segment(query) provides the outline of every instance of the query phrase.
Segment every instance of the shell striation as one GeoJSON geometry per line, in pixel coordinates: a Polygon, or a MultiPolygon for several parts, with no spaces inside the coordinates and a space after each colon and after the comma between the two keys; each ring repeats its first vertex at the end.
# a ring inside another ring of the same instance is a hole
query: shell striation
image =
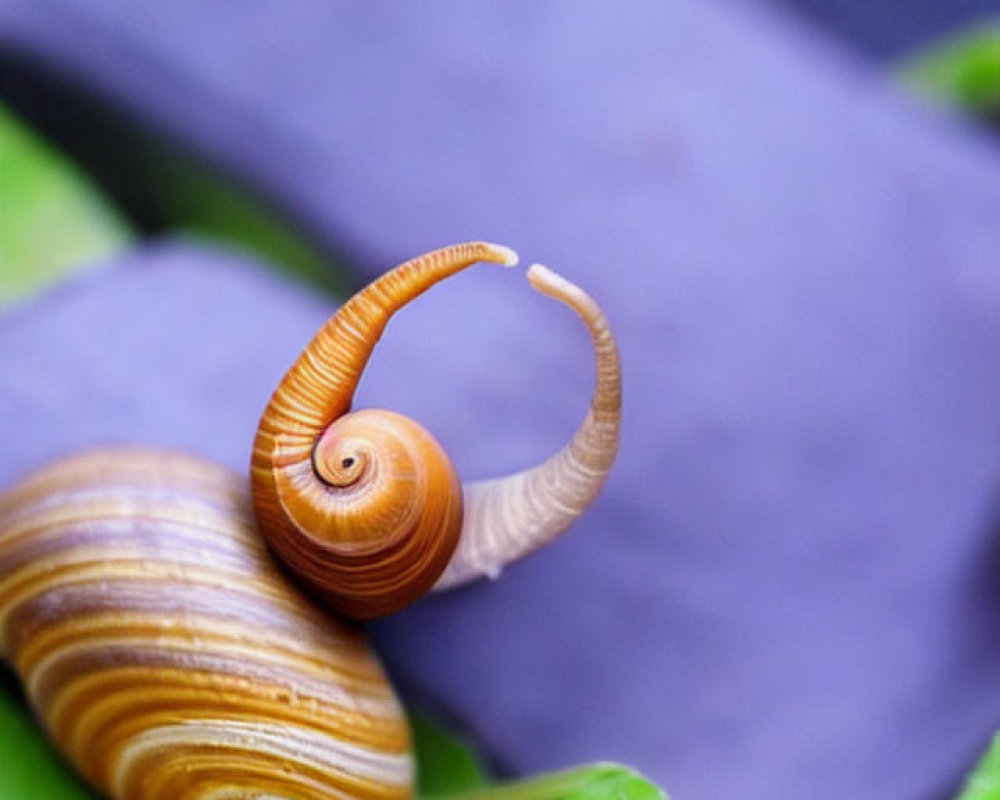
{"type": "Polygon", "coordinates": [[[208,462],[179,454],[147,450],[107,450],[70,458],[36,473],[0,497],[0,649],[20,677],[31,706],[56,745],[94,789],[117,800],[228,798],[404,798],[412,795],[413,769],[409,732],[402,710],[381,666],[358,629],[318,609],[292,585],[272,559],[254,524],[244,479],[208,462]]]}

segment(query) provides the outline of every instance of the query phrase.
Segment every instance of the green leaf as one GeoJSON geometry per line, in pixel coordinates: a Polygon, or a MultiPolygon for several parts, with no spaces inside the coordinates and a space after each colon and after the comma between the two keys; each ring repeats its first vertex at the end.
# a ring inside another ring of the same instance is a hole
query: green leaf
{"type": "Polygon", "coordinates": [[[1000,121],[1000,21],[981,25],[963,32],[932,47],[921,51],[902,63],[899,71],[903,81],[923,94],[990,119],[1000,121]]]}
{"type": "Polygon", "coordinates": [[[986,752],[966,779],[962,789],[955,800],[1000,800],[1000,734],[996,734],[986,752]]]}
{"type": "Polygon", "coordinates": [[[634,771],[620,765],[609,763],[601,763],[582,767],[510,783],[438,796],[436,800],[529,800],[666,800],[667,796],[662,790],[634,771]]]}
{"type": "MultiPolygon", "coordinates": [[[[184,233],[211,239],[255,253],[280,272],[342,298],[358,287],[359,277],[350,273],[330,242],[255,185],[179,145],[177,141],[150,128],[93,95],[30,82],[20,90],[33,95],[35,100],[61,109],[61,118],[73,120],[73,127],[54,128],[54,133],[97,185],[106,187],[119,208],[125,210],[133,227],[148,235],[184,233]]],[[[6,211],[4,197],[8,186],[0,189],[0,216],[6,211]]],[[[45,243],[30,235],[27,240],[35,246],[45,243]]],[[[5,271],[3,254],[0,249],[0,272],[5,271]]],[[[39,228],[49,235],[53,228],[43,225],[39,228]]],[[[8,183],[6,175],[0,174],[0,184],[8,183]]]]}
{"type": "Polygon", "coordinates": [[[308,235],[257,194],[233,181],[220,171],[199,163],[153,141],[140,138],[134,146],[134,162],[155,201],[159,226],[237,246],[259,255],[278,270],[338,296],[350,295],[351,283],[335,265],[329,255],[321,251],[308,235]]]}
{"type": "Polygon", "coordinates": [[[409,713],[411,729],[413,734],[418,776],[418,791],[421,796],[447,794],[484,786],[490,781],[474,751],[444,727],[421,710],[410,708],[409,713]]]}
{"type": "Polygon", "coordinates": [[[25,705],[13,688],[0,681],[0,765],[0,799],[9,800],[92,800],[96,797],[62,762],[47,741],[40,727],[34,721],[25,705]]]}
{"type": "Polygon", "coordinates": [[[107,257],[127,244],[131,238],[128,226],[76,168],[33,134],[1,105],[0,108],[0,305],[15,301],[81,267],[107,257]]]}

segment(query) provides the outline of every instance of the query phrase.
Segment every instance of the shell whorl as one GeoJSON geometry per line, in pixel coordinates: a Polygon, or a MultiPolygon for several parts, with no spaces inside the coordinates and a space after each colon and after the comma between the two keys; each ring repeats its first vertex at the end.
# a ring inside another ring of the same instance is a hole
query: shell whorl
{"type": "Polygon", "coordinates": [[[255,443],[251,469],[255,512],[262,532],[275,552],[302,581],[337,611],[357,619],[373,618],[401,609],[428,591],[444,570],[457,546],[462,523],[462,491],[456,472],[440,447],[422,427],[391,412],[373,410],[347,414],[362,373],[392,314],[437,282],[481,260],[511,265],[517,260],[510,250],[483,242],[447,247],[408,262],[382,276],[346,302],[313,339],[279,385],[261,419],[255,443]]]}
{"type": "Polygon", "coordinates": [[[360,620],[376,617],[404,608],[430,589],[447,589],[484,575],[493,577],[505,566],[563,533],[597,496],[615,459],[620,434],[621,382],[618,351],[606,319],[596,303],[575,285],[538,264],[527,273],[533,288],[569,305],[589,327],[597,360],[597,380],[588,415],[568,445],[548,461],[520,473],[462,487],[449,460],[430,435],[415,423],[383,410],[348,413],[361,374],[392,315],[432,285],[481,260],[512,266],[518,259],[511,249],[477,241],[435,251],[393,269],[355,295],[327,322],[285,376],[263,414],[255,442],[251,471],[255,513],[262,533],[287,567],[337,611],[360,620]]]}
{"type": "Polygon", "coordinates": [[[234,797],[341,798],[401,798],[411,796],[413,766],[407,725],[391,686],[359,630],[321,611],[288,581],[260,540],[251,516],[244,481],[226,470],[194,458],[158,451],[102,451],[66,460],[35,474],[0,497],[0,650],[21,678],[30,703],[56,745],[96,790],[116,800],[166,800],[234,797]]]}

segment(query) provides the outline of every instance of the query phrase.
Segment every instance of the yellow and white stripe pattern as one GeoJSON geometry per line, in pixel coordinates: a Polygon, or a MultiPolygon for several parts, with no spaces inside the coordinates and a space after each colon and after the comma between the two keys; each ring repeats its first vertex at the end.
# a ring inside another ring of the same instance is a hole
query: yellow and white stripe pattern
{"type": "Polygon", "coordinates": [[[358,629],[320,610],[293,586],[273,561],[254,525],[244,481],[223,468],[188,456],[149,450],[108,450],[71,458],[39,472],[0,497],[0,651],[20,676],[33,709],[60,750],[94,789],[116,800],[191,800],[233,798],[383,798],[404,798],[412,795],[413,763],[406,719],[382,668],[358,629]]]}

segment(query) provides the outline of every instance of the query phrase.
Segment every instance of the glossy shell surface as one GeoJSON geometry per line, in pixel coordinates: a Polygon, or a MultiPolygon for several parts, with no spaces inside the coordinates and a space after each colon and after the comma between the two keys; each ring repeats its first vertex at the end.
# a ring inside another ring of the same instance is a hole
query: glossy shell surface
{"type": "Polygon", "coordinates": [[[244,480],[222,468],[191,457],[160,451],[119,450],[94,452],[63,461],[36,473],[0,497],[0,629],[3,654],[22,680],[29,702],[59,749],[95,789],[117,800],[221,798],[403,798],[412,794],[413,767],[408,727],[393,689],[359,629],[319,609],[292,585],[275,563],[254,526],[244,480]]]}

